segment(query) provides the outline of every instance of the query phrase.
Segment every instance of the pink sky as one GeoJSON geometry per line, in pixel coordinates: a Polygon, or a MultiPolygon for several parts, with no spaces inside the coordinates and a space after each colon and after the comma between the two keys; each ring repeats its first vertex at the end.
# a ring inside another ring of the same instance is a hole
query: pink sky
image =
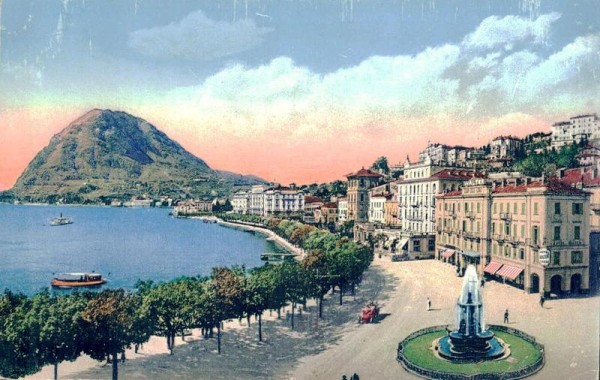
{"type": "MultiPolygon", "coordinates": [[[[379,156],[386,155],[390,164],[403,162],[408,154],[413,159],[430,142],[481,146],[497,135],[510,134],[522,136],[533,131],[549,131],[549,122],[520,114],[466,124],[464,120],[444,120],[442,125],[432,125],[434,121],[423,118],[384,120],[358,124],[351,132],[345,129],[316,131],[293,137],[292,128],[279,127],[256,133],[252,138],[225,131],[211,133],[185,126],[164,116],[136,114],[152,123],[191,152],[206,161],[212,168],[259,176],[267,180],[287,184],[291,182],[302,184],[343,179],[344,175],[363,166],[367,167],[379,156]],[[405,128],[406,125],[428,125],[428,128],[405,128]]],[[[38,152],[47,145],[51,137],[83,113],[84,109],[71,109],[35,107],[28,109],[19,109],[2,113],[3,126],[0,131],[0,189],[4,190],[12,187],[19,175],[38,152]]]]}

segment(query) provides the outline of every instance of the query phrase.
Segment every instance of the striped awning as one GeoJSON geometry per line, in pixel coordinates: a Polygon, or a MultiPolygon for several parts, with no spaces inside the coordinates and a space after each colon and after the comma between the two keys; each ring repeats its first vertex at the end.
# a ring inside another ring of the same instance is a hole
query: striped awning
{"type": "Polygon", "coordinates": [[[484,268],[484,272],[489,274],[492,275],[496,274],[503,264],[493,261],[492,261],[484,268]]]}
{"type": "Polygon", "coordinates": [[[520,274],[524,269],[525,268],[508,265],[504,265],[496,274],[497,275],[505,278],[511,280],[515,280],[520,274]]]}
{"type": "Polygon", "coordinates": [[[447,249],[442,253],[442,257],[447,259],[453,255],[454,255],[455,251],[456,250],[451,249],[447,249]]]}

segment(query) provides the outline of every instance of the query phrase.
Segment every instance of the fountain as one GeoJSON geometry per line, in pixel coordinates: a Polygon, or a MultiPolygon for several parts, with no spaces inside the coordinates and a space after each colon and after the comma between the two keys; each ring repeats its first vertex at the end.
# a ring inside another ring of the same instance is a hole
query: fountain
{"type": "Polygon", "coordinates": [[[449,332],[447,336],[440,338],[437,348],[439,355],[443,358],[453,361],[476,361],[494,359],[498,358],[504,355],[505,349],[504,345],[496,338],[491,330],[486,330],[483,318],[483,308],[482,295],[476,270],[473,265],[469,265],[466,270],[463,281],[462,289],[457,304],[457,313],[456,330],[449,332]]]}

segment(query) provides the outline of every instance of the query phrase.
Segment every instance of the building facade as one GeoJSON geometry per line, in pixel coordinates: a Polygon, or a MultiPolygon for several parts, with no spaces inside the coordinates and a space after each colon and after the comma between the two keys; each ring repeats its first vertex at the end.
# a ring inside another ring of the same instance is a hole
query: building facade
{"type": "Polygon", "coordinates": [[[247,214],[250,206],[250,191],[239,191],[234,193],[232,198],[232,202],[233,212],[241,214],[247,214]]]}
{"type": "Polygon", "coordinates": [[[577,143],[576,144],[586,141],[595,145],[600,144],[600,120],[595,113],[572,117],[567,121],[557,122],[551,126],[551,148],[559,148],[565,145],[577,143]]]}
{"type": "Polygon", "coordinates": [[[348,182],[347,194],[348,210],[347,220],[353,220],[357,222],[367,222],[369,214],[369,189],[370,189],[378,185],[381,177],[381,175],[370,170],[362,168],[356,172],[346,175],[348,182]]]}
{"type": "Polygon", "coordinates": [[[369,202],[369,215],[368,220],[370,223],[385,224],[385,207],[387,199],[386,195],[375,195],[370,197],[369,202]]]}
{"type": "Polygon", "coordinates": [[[512,136],[500,136],[493,139],[490,143],[490,154],[493,160],[504,160],[508,159],[510,160],[514,159],[517,154],[521,152],[523,148],[523,144],[522,140],[516,137],[512,136]]]}
{"type": "Polygon", "coordinates": [[[304,195],[303,191],[286,187],[277,186],[266,190],[264,193],[264,199],[263,204],[264,206],[263,215],[268,216],[268,215],[287,214],[302,212],[304,211],[304,195]]]}
{"type": "Polygon", "coordinates": [[[559,181],[533,182],[529,179],[498,184],[476,179],[465,184],[461,189],[438,196],[437,213],[437,231],[436,258],[455,265],[460,274],[469,263],[476,264],[479,272],[533,293],[561,295],[587,293],[589,288],[589,194],[559,181]],[[548,263],[544,259],[547,251],[548,263]]]}
{"type": "Polygon", "coordinates": [[[338,223],[342,223],[347,221],[348,209],[348,202],[346,197],[342,198],[339,198],[338,201],[337,217],[338,223]]]}

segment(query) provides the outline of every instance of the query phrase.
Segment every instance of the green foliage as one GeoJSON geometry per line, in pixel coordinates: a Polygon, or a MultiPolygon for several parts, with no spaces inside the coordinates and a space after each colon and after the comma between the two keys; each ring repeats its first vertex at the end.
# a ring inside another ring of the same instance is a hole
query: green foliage
{"type": "Polygon", "coordinates": [[[262,220],[260,216],[259,215],[245,214],[241,214],[219,213],[217,216],[223,220],[225,221],[238,222],[245,222],[249,223],[262,224],[262,220]]]}
{"type": "Polygon", "coordinates": [[[375,171],[384,173],[385,174],[389,174],[390,170],[388,165],[388,161],[386,156],[382,156],[378,158],[377,158],[375,162],[372,164],[371,169],[375,171]]]}
{"type": "Polygon", "coordinates": [[[528,176],[538,177],[544,174],[553,174],[554,171],[559,168],[572,168],[578,165],[576,157],[580,151],[580,147],[576,144],[563,146],[559,151],[554,150],[546,151],[539,154],[533,153],[528,155],[521,160],[516,161],[513,166],[515,170],[519,171],[528,176]]]}

